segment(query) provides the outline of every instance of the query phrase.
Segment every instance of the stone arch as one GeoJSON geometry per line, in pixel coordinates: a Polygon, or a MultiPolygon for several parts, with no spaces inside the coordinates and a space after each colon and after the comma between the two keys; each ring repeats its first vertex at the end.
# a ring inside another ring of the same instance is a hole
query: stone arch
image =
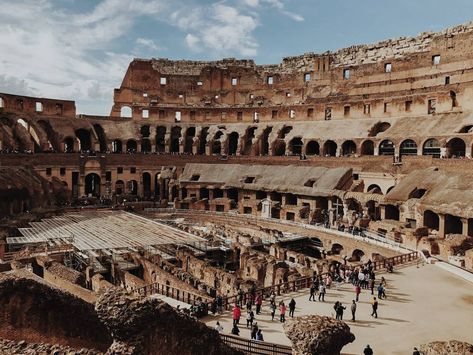
{"type": "Polygon", "coordinates": [[[131,118],[132,116],[132,110],[130,106],[125,105],[120,108],[120,117],[125,118],[131,118]]]}
{"type": "Polygon", "coordinates": [[[411,139],[405,139],[400,145],[400,156],[413,156],[417,155],[418,149],[417,145],[415,141],[411,139]]]}
{"type": "Polygon", "coordinates": [[[186,134],[184,148],[184,153],[191,154],[193,153],[193,148],[194,140],[196,133],[196,128],[194,127],[188,127],[186,131],[186,134]]]}
{"type": "Polygon", "coordinates": [[[44,120],[40,120],[36,123],[43,129],[47,136],[48,141],[51,146],[56,152],[60,152],[60,148],[58,139],[57,134],[52,127],[49,122],[48,122],[44,120]]]}
{"type": "Polygon", "coordinates": [[[394,184],[393,186],[391,186],[386,190],[386,194],[387,194],[394,188],[394,184]]]}
{"type": "Polygon", "coordinates": [[[156,129],[156,151],[159,152],[165,152],[166,131],[167,131],[166,127],[164,126],[158,126],[156,129]]]}
{"type": "Polygon", "coordinates": [[[212,145],[211,153],[214,154],[222,154],[222,146],[220,140],[213,140],[212,145]]]}
{"type": "Polygon", "coordinates": [[[206,149],[207,139],[208,135],[209,127],[203,127],[200,133],[199,144],[198,154],[206,155],[206,149]]]}
{"type": "MultiPolygon", "coordinates": [[[[253,141],[255,137],[255,133],[257,129],[257,127],[249,127],[248,129],[247,127],[246,133],[244,139],[244,146],[242,150],[242,154],[245,155],[250,155],[251,153],[253,141]]],[[[256,153],[259,154],[259,153],[260,152],[256,153]]]]}
{"type": "Polygon", "coordinates": [[[325,142],[323,148],[323,152],[324,156],[329,156],[333,157],[337,155],[337,145],[334,141],[330,140],[329,140],[325,142]]]}
{"type": "Polygon", "coordinates": [[[100,197],[101,181],[101,179],[99,175],[95,173],[90,173],[85,176],[84,184],[85,194],[88,196],[100,197]]]}
{"type": "Polygon", "coordinates": [[[362,260],[365,255],[365,253],[360,249],[354,249],[351,256],[350,260],[353,261],[357,262],[362,261],[362,260]]]}
{"type": "Polygon", "coordinates": [[[123,181],[121,180],[117,180],[115,183],[115,194],[118,195],[122,195],[124,193],[124,189],[125,185],[123,181]]]}
{"type": "Polygon", "coordinates": [[[140,129],[140,133],[142,138],[149,138],[150,134],[150,125],[142,125],[140,129]]]}
{"type": "Polygon", "coordinates": [[[118,139],[116,139],[112,141],[112,153],[122,153],[123,151],[122,141],[118,139]]]}
{"type": "Polygon", "coordinates": [[[228,136],[228,143],[227,141],[228,147],[228,155],[236,155],[238,148],[239,134],[236,132],[231,132],[228,136]]]}
{"type": "Polygon", "coordinates": [[[126,151],[129,153],[135,153],[137,150],[137,144],[136,140],[132,139],[129,139],[126,144],[126,151]]]}
{"type": "Polygon", "coordinates": [[[293,137],[289,142],[289,151],[290,151],[292,155],[301,155],[302,153],[303,142],[301,137],[293,137]]]}
{"type": "Polygon", "coordinates": [[[441,152],[441,146],[440,142],[436,139],[435,138],[432,138],[428,139],[424,142],[423,147],[422,155],[426,156],[430,155],[436,158],[440,158],[441,152]]]}
{"type": "Polygon", "coordinates": [[[334,255],[340,255],[343,250],[344,249],[342,245],[338,243],[333,243],[331,247],[331,254],[334,255]]]}
{"type": "Polygon", "coordinates": [[[439,215],[434,212],[430,210],[426,210],[425,212],[424,210],[424,219],[423,217],[424,222],[424,226],[434,230],[439,230],[440,221],[439,216],[439,215]]]}
{"type": "Polygon", "coordinates": [[[367,191],[369,193],[375,194],[379,194],[381,195],[383,194],[381,189],[379,185],[375,184],[372,184],[368,186],[367,191]]]}
{"type": "Polygon", "coordinates": [[[374,155],[374,142],[370,140],[366,140],[362,143],[361,148],[361,155],[374,155]]]}
{"type": "Polygon", "coordinates": [[[394,205],[389,204],[385,206],[385,219],[390,220],[394,220],[399,221],[400,217],[400,212],[398,207],[394,205]]]}
{"type": "Polygon", "coordinates": [[[128,181],[128,190],[129,194],[136,196],[138,193],[138,182],[135,180],[132,180],[128,181]]]}
{"type": "Polygon", "coordinates": [[[273,155],[276,156],[284,156],[286,151],[286,142],[282,139],[278,139],[274,141],[273,146],[273,155]]]}
{"type": "Polygon", "coordinates": [[[107,151],[107,140],[105,132],[103,128],[100,124],[94,124],[93,126],[94,130],[99,142],[99,146],[100,152],[104,153],[105,152],[107,151]]]}
{"type": "Polygon", "coordinates": [[[319,155],[320,153],[320,147],[318,142],[314,140],[310,140],[306,145],[305,154],[308,155],[319,155]]]}
{"type": "Polygon", "coordinates": [[[394,155],[395,151],[395,147],[394,143],[390,140],[384,140],[380,142],[379,147],[379,155],[394,155]]]}
{"type": "Polygon", "coordinates": [[[181,132],[182,128],[178,126],[174,126],[171,130],[171,139],[170,152],[173,153],[179,153],[179,149],[181,136],[181,132]]]}
{"type": "Polygon", "coordinates": [[[79,141],[79,150],[84,152],[92,150],[92,146],[91,137],[90,131],[85,129],[79,129],[75,131],[76,136],[79,141]]]}
{"type": "Polygon", "coordinates": [[[291,132],[293,128],[292,126],[286,126],[286,125],[282,127],[278,132],[277,138],[281,139],[285,139],[286,135],[291,132]]]}
{"type": "Polygon", "coordinates": [[[368,216],[373,220],[379,220],[380,218],[380,209],[378,205],[377,206],[377,201],[371,200],[369,200],[365,205],[367,208],[368,216]]]}
{"type": "Polygon", "coordinates": [[[75,139],[71,137],[66,137],[63,142],[64,142],[64,152],[66,153],[70,153],[74,152],[74,145],[75,139]]]}
{"type": "Polygon", "coordinates": [[[449,140],[446,145],[447,151],[447,156],[450,157],[464,157],[466,152],[466,145],[463,139],[456,137],[454,137],[449,140]]]}
{"type": "Polygon", "coordinates": [[[273,127],[269,127],[265,128],[261,137],[261,142],[260,147],[261,145],[260,155],[269,155],[269,150],[270,146],[269,139],[270,134],[272,131],[273,127]]]}
{"type": "Polygon", "coordinates": [[[150,153],[152,150],[151,143],[149,139],[147,138],[143,138],[141,141],[141,152],[144,153],[150,153]]]}
{"type": "Polygon", "coordinates": [[[357,151],[357,148],[355,142],[351,140],[346,140],[342,145],[342,155],[344,156],[348,156],[355,155],[357,151]]]}

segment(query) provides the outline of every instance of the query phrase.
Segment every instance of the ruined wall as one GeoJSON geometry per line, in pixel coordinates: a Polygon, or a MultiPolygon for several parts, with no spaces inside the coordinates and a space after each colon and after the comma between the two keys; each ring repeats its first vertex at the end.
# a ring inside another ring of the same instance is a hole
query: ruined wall
{"type": "Polygon", "coordinates": [[[104,351],[111,343],[111,338],[108,332],[98,319],[94,311],[93,305],[67,293],[51,288],[44,281],[25,271],[16,271],[17,274],[0,274],[0,315],[2,326],[0,330],[0,337],[13,340],[25,340],[29,342],[44,342],[61,344],[80,349],[82,347],[104,351]]]}

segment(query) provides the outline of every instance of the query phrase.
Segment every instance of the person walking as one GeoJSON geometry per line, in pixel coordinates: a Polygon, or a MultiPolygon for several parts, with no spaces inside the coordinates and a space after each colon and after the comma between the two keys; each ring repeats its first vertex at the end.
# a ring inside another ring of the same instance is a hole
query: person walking
{"type": "Polygon", "coordinates": [[[384,292],[382,284],[379,284],[378,288],[377,286],[378,295],[378,299],[382,299],[383,297],[383,292],[384,292]]]}
{"type": "Polygon", "coordinates": [[[316,289],[314,284],[312,284],[312,286],[310,288],[310,294],[309,301],[316,301],[315,297],[316,289]]]}
{"type": "Polygon", "coordinates": [[[273,301],[270,305],[271,315],[271,319],[273,322],[274,318],[276,309],[277,308],[275,303],[273,301]]]}
{"type": "Polygon", "coordinates": [[[369,346],[371,345],[367,345],[364,350],[363,353],[365,355],[373,355],[373,351],[371,347],[369,346]]]}
{"type": "Polygon", "coordinates": [[[290,302],[289,303],[289,315],[290,317],[294,317],[294,313],[296,306],[296,301],[292,298],[290,302]]]}
{"type": "Polygon", "coordinates": [[[372,303],[372,312],[371,316],[374,316],[376,319],[378,316],[377,312],[378,306],[378,302],[376,298],[377,297],[374,297],[372,303]]]}
{"type": "Polygon", "coordinates": [[[356,300],[357,303],[359,300],[359,296],[361,292],[361,288],[359,284],[357,284],[355,288],[356,300]]]}
{"type": "Polygon", "coordinates": [[[247,314],[247,319],[246,317],[247,323],[247,328],[249,328],[253,325],[254,315],[253,311],[248,311],[247,314]]]}
{"type": "Polygon", "coordinates": [[[353,300],[351,305],[352,321],[355,321],[355,315],[357,307],[357,305],[355,301],[356,300],[353,300]]]}
{"type": "Polygon", "coordinates": [[[261,311],[262,301],[262,297],[259,293],[256,297],[255,301],[256,307],[256,314],[259,315],[261,311]]]}
{"type": "Polygon", "coordinates": [[[280,311],[280,322],[283,323],[285,322],[285,319],[286,307],[284,303],[285,302],[281,302],[279,309],[280,311]]]}
{"type": "Polygon", "coordinates": [[[324,302],[324,299],[326,291],[325,287],[323,283],[321,283],[319,287],[319,291],[318,300],[324,302]]]}
{"type": "Polygon", "coordinates": [[[241,315],[241,311],[237,304],[236,303],[232,311],[233,324],[235,325],[240,323],[239,322],[241,315]]]}

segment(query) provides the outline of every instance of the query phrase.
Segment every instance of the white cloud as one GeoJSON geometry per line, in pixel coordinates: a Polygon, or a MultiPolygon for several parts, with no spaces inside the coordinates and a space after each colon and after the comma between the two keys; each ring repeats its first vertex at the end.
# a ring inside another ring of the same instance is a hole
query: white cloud
{"type": "Polygon", "coordinates": [[[280,13],[298,22],[304,21],[304,17],[301,15],[295,13],[286,9],[285,3],[281,0],[260,0],[272,7],[280,11],[280,13]]]}
{"type": "Polygon", "coordinates": [[[253,7],[258,7],[260,4],[259,0],[242,0],[243,3],[248,6],[253,7]]]}
{"type": "Polygon", "coordinates": [[[238,8],[222,3],[216,3],[206,7],[199,7],[191,10],[187,9],[174,12],[171,17],[171,20],[187,33],[185,40],[189,48],[198,51],[210,50],[217,56],[222,56],[237,55],[251,57],[257,55],[258,44],[252,33],[256,29],[259,24],[257,16],[240,12],[238,8]]]}
{"type": "Polygon", "coordinates": [[[149,49],[155,51],[159,50],[160,48],[161,47],[157,45],[154,40],[140,37],[141,38],[137,38],[136,43],[138,46],[149,49]]]}

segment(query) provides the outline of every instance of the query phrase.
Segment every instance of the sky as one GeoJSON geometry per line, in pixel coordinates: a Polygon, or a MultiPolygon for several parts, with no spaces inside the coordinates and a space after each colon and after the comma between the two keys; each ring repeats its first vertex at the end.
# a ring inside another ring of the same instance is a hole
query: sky
{"type": "Polygon", "coordinates": [[[0,0],[0,92],[41,97],[75,100],[78,113],[108,115],[113,101],[113,89],[119,87],[130,61],[134,58],[159,58],[201,60],[209,60],[232,57],[254,59],[258,65],[279,63],[283,57],[302,54],[306,52],[323,52],[357,44],[370,43],[399,36],[413,36],[425,31],[436,31],[473,20],[473,0],[213,0],[0,0]]]}

